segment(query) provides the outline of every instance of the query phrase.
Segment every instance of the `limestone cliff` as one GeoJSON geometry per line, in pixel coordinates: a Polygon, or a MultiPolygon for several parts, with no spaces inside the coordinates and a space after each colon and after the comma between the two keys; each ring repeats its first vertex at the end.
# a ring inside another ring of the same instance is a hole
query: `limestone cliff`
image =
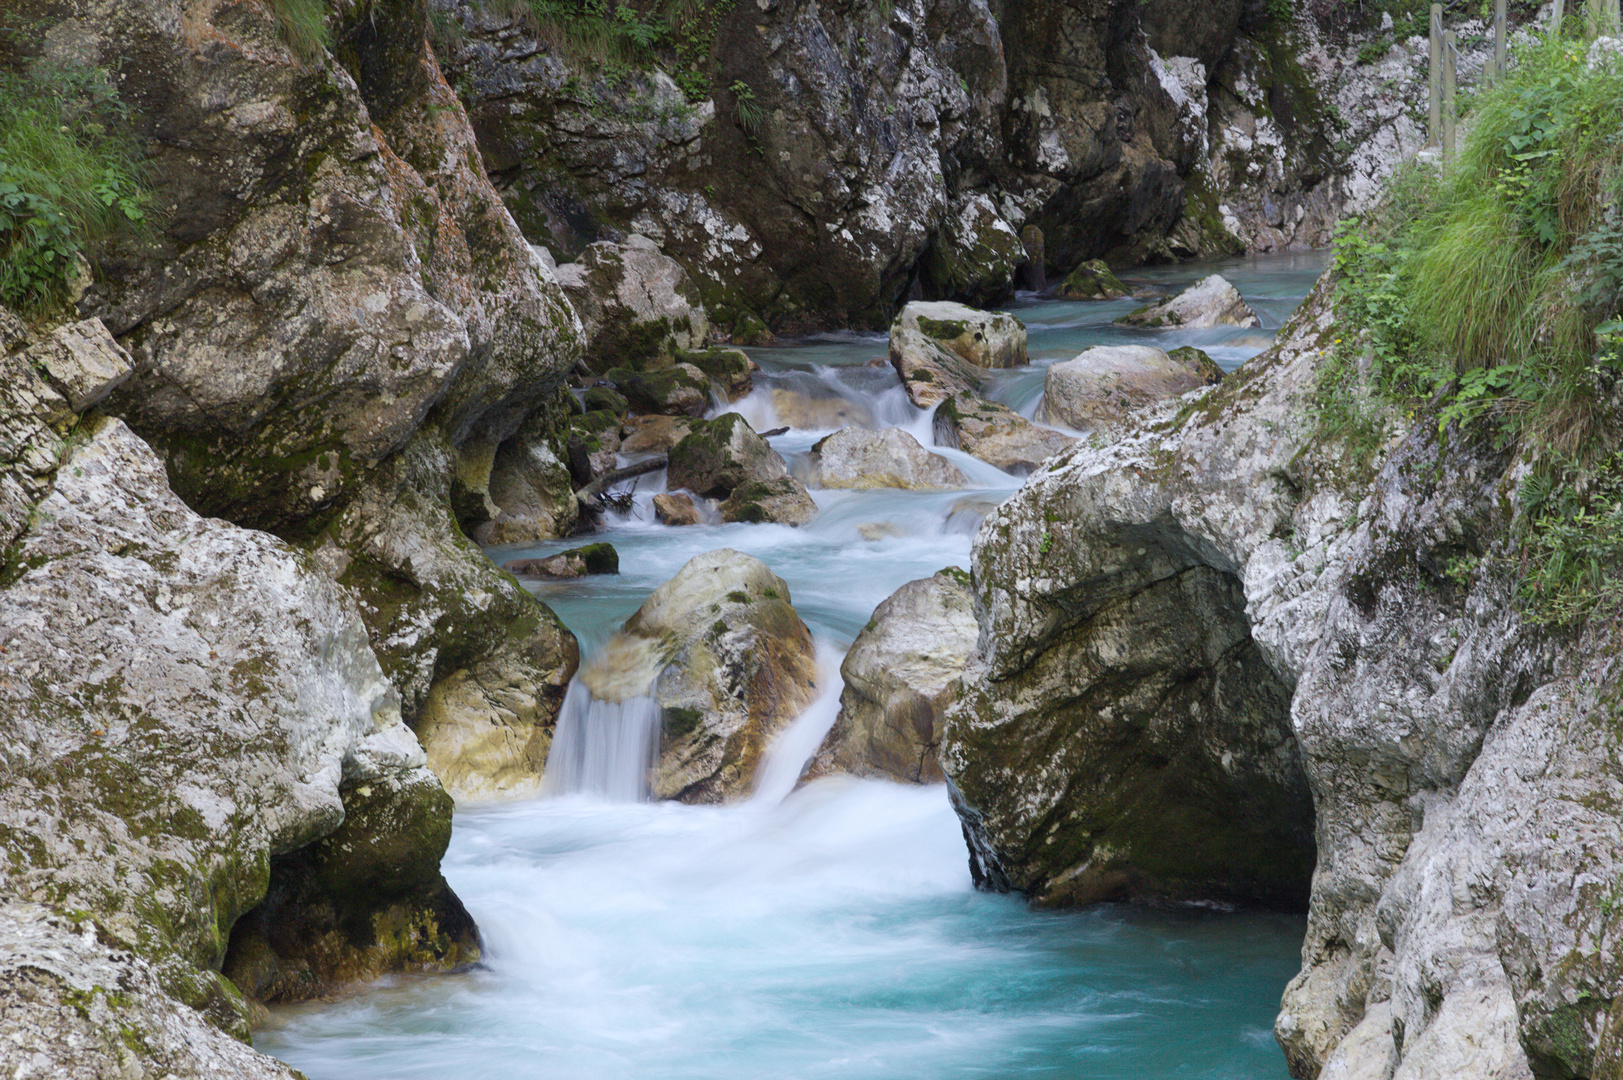
{"type": "Polygon", "coordinates": [[[1526,468],[1497,442],[1439,430],[1436,417],[1392,418],[1372,459],[1322,432],[1314,417],[1315,385],[1336,336],[1326,278],[1271,349],[1213,388],[1143,412],[1120,443],[1082,445],[1053,460],[981,526],[973,566],[982,636],[944,735],[942,758],[981,879],[1056,903],[1120,896],[1209,897],[1308,907],[1302,971],[1287,989],[1275,1031],[1298,1077],[1606,1076],[1618,1052],[1610,1016],[1620,988],[1609,957],[1618,846],[1614,631],[1597,625],[1575,639],[1528,624],[1516,599],[1509,537],[1526,468]]]}

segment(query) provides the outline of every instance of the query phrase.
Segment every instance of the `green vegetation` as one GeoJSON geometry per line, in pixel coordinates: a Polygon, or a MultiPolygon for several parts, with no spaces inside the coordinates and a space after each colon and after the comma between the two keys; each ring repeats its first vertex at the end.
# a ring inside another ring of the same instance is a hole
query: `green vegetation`
{"type": "Polygon", "coordinates": [[[129,133],[129,119],[104,70],[37,63],[27,74],[0,73],[0,175],[0,301],[34,314],[63,304],[83,259],[89,261],[98,245],[120,231],[133,231],[143,225],[148,194],[142,173],[140,147],[129,133]]]}
{"type": "Polygon", "coordinates": [[[1534,471],[1524,486],[1523,591],[1536,618],[1561,622],[1587,613],[1618,590],[1611,578],[1623,552],[1623,466],[1612,452],[1620,433],[1613,395],[1623,371],[1623,211],[1623,125],[1623,62],[1585,66],[1585,44],[1552,37],[1519,51],[1507,80],[1478,97],[1467,143],[1445,172],[1417,164],[1395,179],[1380,210],[1343,227],[1336,244],[1338,318],[1360,332],[1342,342],[1320,372],[1319,434],[1370,456],[1385,436],[1388,417],[1432,410],[1441,430],[1487,435],[1517,446],[1534,471]]]}
{"type": "Polygon", "coordinates": [[[271,0],[271,6],[284,41],[297,56],[306,63],[315,63],[323,57],[331,42],[331,32],[327,22],[328,0],[271,0]]]}
{"type": "Polygon", "coordinates": [[[612,77],[659,65],[667,68],[691,102],[701,100],[709,94],[712,75],[711,55],[720,18],[734,6],[734,0],[503,0],[494,9],[506,16],[526,23],[566,58],[612,77]]]}

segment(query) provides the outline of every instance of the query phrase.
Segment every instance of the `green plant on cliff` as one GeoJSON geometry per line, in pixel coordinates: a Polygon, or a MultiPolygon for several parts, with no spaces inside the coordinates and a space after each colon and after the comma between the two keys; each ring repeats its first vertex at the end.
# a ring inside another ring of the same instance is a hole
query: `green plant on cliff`
{"type": "Polygon", "coordinates": [[[284,41],[299,58],[307,63],[315,62],[323,56],[331,41],[331,31],[328,25],[328,0],[270,0],[270,6],[277,20],[279,30],[284,41]]]}
{"type": "Polygon", "coordinates": [[[81,261],[117,232],[137,229],[145,221],[147,197],[138,145],[128,133],[128,118],[104,70],[39,63],[26,74],[0,74],[0,187],[0,302],[35,313],[62,304],[81,261]]]}
{"type": "MultiPolygon", "coordinates": [[[[1468,137],[1456,161],[1443,170],[1415,166],[1395,180],[1383,207],[1342,229],[1337,239],[1338,315],[1349,330],[1337,356],[1324,366],[1321,407],[1345,395],[1355,356],[1367,370],[1358,385],[1383,405],[1410,415],[1430,407],[1441,430],[1471,427],[1516,444],[1535,469],[1524,506],[1523,594],[1536,618],[1561,621],[1586,614],[1616,591],[1623,544],[1623,486],[1610,478],[1622,471],[1612,453],[1623,427],[1614,398],[1623,374],[1623,210],[1623,61],[1586,64],[1584,44],[1551,36],[1518,51],[1509,77],[1476,98],[1468,137]]],[[[1334,425],[1334,408],[1321,410],[1321,432],[1334,425]]]]}
{"type": "Polygon", "coordinates": [[[577,65],[615,77],[658,67],[668,68],[690,102],[702,100],[710,92],[712,54],[720,19],[733,7],[737,0],[498,0],[497,10],[527,24],[562,56],[577,65]]]}

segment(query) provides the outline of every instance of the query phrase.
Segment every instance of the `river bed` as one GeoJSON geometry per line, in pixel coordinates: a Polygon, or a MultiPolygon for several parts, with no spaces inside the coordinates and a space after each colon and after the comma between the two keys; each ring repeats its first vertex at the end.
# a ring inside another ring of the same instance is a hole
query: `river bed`
{"type": "MultiPolygon", "coordinates": [[[[533,585],[593,654],[654,589],[697,553],[728,546],[759,557],[789,584],[793,603],[819,642],[827,691],[774,746],[750,802],[723,808],[613,801],[584,794],[459,810],[444,872],[485,933],[486,961],[463,975],[392,978],[341,1001],[275,1009],[254,1043],[319,1080],[426,1078],[675,1080],[681,1078],[1199,1077],[1214,1080],[1277,1080],[1288,1075],[1270,1029],[1283,985],[1298,967],[1303,918],[1191,908],[1164,910],[1107,905],[1083,912],[1031,912],[1019,898],[974,892],[960,830],[943,790],[831,777],[793,791],[799,769],[835,717],[839,660],[878,603],[906,582],[947,566],[967,567],[978,516],[1013,493],[1021,481],[953,450],[936,449],[971,476],[973,491],[813,491],[821,512],[807,527],[713,524],[674,529],[655,524],[649,503],[664,475],[642,477],[632,508],[598,535],[619,549],[620,576],[533,585]]],[[[1216,264],[1261,315],[1262,330],[1124,331],[1109,322],[1143,301],[1085,303],[1029,299],[1010,306],[1029,326],[1031,367],[998,373],[988,393],[1030,417],[1037,406],[1044,366],[1094,344],[1123,341],[1203,347],[1228,371],[1261,350],[1323,269],[1324,255],[1304,253],[1216,264]]],[[[761,366],[755,393],[734,405],[759,431],[779,425],[773,389],[850,407],[825,411],[876,426],[903,426],[931,446],[929,415],[911,407],[887,365],[883,335],[844,334],[750,352],[761,366]]],[[[1128,279],[1175,291],[1215,267],[1147,268],[1128,279]]],[[[792,462],[833,427],[792,431],[771,441],[792,462]]],[[[496,561],[555,553],[580,539],[490,550],[496,561]]]]}

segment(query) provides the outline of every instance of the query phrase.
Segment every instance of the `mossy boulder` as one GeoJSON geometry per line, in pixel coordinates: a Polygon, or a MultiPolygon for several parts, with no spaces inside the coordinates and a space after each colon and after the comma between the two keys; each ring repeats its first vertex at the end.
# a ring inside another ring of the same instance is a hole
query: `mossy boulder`
{"type": "Polygon", "coordinates": [[[1006,313],[984,311],[953,302],[912,302],[905,306],[892,324],[893,341],[897,330],[916,331],[967,362],[981,368],[1005,368],[1028,364],[1026,329],[1020,320],[1006,313]]]}
{"type": "Polygon", "coordinates": [[[735,401],[749,393],[753,388],[752,373],[757,367],[741,349],[712,347],[708,349],[680,351],[676,356],[677,362],[688,364],[700,370],[721,388],[729,401],[735,401]]]}
{"type": "Polygon", "coordinates": [[[1067,275],[1057,291],[1061,298],[1077,300],[1110,300],[1129,296],[1130,292],[1115,276],[1107,264],[1099,259],[1085,261],[1067,275]]]}
{"type": "Polygon", "coordinates": [[[727,413],[711,420],[694,422],[688,434],[670,448],[667,470],[667,486],[672,489],[685,489],[703,497],[725,498],[738,486],[748,481],[767,481],[787,477],[788,471],[783,458],[770,448],[739,413],[727,413]]]}
{"type": "Polygon", "coordinates": [[[630,407],[628,399],[610,386],[600,385],[588,388],[583,396],[584,412],[603,411],[615,416],[623,416],[630,407]]]}
{"type": "Polygon", "coordinates": [[[581,576],[619,573],[619,562],[617,550],[610,543],[596,543],[563,551],[548,557],[515,560],[505,563],[503,568],[519,576],[545,578],[577,578],[581,576]]]}
{"type": "Polygon", "coordinates": [[[793,477],[786,476],[765,480],[748,480],[736,487],[718,509],[724,522],[775,523],[796,526],[804,525],[817,516],[818,507],[803,484],[793,477]]]}
{"type": "Polygon", "coordinates": [[[1017,230],[1004,220],[988,195],[976,192],[960,196],[948,212],[932,243],[920,259],[920,268],[934,294],[976,305],[994,304],[1008,299],[1014,292],[1016,270],[1028,257],[1017,230]]]}
{"type": "Polygon", "coordinates": [[[964,393],[951,396],[941,402],[932,421],[936,445],[956,448],[1007,472],[1018,474],[1029,473],[1044,461],[1075,443],[1075,439],[1061,432],[1034,424],[1007,407],[972,394],[964,393]]]}
{"type": "Polygon", "coordinates": [[[917,330],[894,325],[890,332],[888,357],[912,403],[920,408],[929,408],[956,394],[978,394],[986,376],[985,371],[945,348],[932,338],[917,330]]]}
{"type": "Polygon", "coordinates": [[[808,778],[840,771],[860,776],[877,776],[913,783],[937,783],[944,779],[937,756],[945,710],[958,699],[960,679],[979,632],[967,574],[957,569],[907,583],[879,605],[845,657],[840,671],[845,682],[838,716],[807,771],[808,778]]]}
{"type": "Polygon", "coordinates": [[[663,370],[638,372],[628,368],[615,368],[606,373],[606,377],[625,398],[631,408],[641,412],[675,416],[701,416],[710,407],[710,378],[696,366],[685,362],[663,370]]]}

